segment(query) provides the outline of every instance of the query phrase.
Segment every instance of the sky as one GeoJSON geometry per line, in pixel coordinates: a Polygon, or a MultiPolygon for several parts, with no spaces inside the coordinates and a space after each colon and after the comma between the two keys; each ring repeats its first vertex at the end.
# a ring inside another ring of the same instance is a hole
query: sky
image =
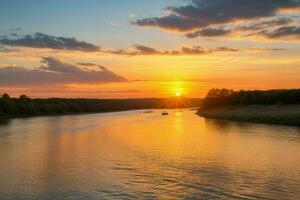
{"type": "Polygon", "coordinates": [[[188,97],[203,97],[210,88],[251,89],[267,89],[300,88],[300,0],[150,0],[45,0],[1,0],[0,18],[0,94],[6,92],[13,96],[25,94],[31,97],[45,98],[49,97],[92,98],[132,98],[169,97],[178,94],[188,97]]]}

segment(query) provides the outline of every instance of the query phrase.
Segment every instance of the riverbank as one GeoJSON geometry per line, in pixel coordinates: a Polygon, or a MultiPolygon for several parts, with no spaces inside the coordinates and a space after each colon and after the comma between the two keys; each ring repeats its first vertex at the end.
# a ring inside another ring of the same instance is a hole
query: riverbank
{"type": "MultiPolygon", "coordinates": [[[[140,111],[151,109],[149,108],[142,108],[138,109],[134,109],[116,110],[108,111],[90,112],[79,112],[67,113],[49,114],[43,114],[25,115],[16,115],[0,116],[0,124],[4,122],[6,122],[12,119],[24,118],[43,117],[54,117],[63,116],[82,115],[97,114],[114,113],[118,113],[132,111],[137,111],[142,110],[140,111]]],[[[153,111],[153,110],[160,109],[164,109],[162,108],[152,108],[154,109],[149,111],[145,111],[145,113],[152,113],[153,111]]],[[[179,108],[166,108],[169,110],[176,110],[179,108]]]]}
{"type": "Polygon", "coordinates": [[[23,115],[14,115],[0,116],[0,123],[3,122],[5,122],[12,119],[23,118],[43,117],[51,117],[64,116],[81,115],[95,114],[108,113],[121,112],[125,112],[135,110],[144,110],[142,109],[131,109],[129,110],[118,110],[108,111],[90,112],[78,112],[66,113],[48,114],[41,114],[23,115]]]}
{"type": "Polygon", "coordinates": [[[24,95],[19,98],[10,98],[7,94],[0,98],[0,120],[3,118],[29,117],[38,116],[51,116],[62,115],[85,114],[96,113],[115,112],[132,110],[151,109],[156,109],[163,108],[161,109],[174,108],[188,108],[199,107],[202,99],[195,99],[179,97],[173,98],[164,98],[130,99],[62,99],[58,98],[40,99],[30,99],[24,95]]]}
{"type": "Polygon", "coordinates": [[[238,121],[261,123],[275,124],[286,125],[300,126],[300,105],[281,105],[283,106],[277,105],[250,105],[248,106],[237,106],[223,107],[211,109],[203,109],[198,110],[197,114],[203,117],[208,118],[220,119],[238,121]]]}

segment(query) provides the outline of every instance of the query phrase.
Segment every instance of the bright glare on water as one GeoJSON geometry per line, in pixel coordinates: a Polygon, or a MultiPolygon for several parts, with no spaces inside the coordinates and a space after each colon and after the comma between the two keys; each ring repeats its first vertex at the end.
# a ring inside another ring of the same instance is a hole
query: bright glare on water
{"type": "Polygon", "coordinates": [[[230,122],[204,119],[196,115],[191,110],[175,111],[169,111],[169,115],[162,116],[160,110],[156,110],[152,113],[147,113],[140,111],[86,115],[14,119],[0,125],[0,200],[26,200],[33,199],[44,200],[77,199],[213,199],[300,199],[300,129],[296,127],[230,122]]]}

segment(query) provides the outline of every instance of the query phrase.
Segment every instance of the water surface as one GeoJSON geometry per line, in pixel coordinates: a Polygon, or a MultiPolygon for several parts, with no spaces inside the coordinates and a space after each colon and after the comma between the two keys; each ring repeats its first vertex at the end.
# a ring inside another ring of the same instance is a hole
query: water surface
{"type": "Polygon", "coordinates": [[[185,110],[181,112],[177,110],[169,111],[169,116],[161,116],[161,111],[155,110],[152,114],[144,111],[134,111],[115,113],[14,119],[0,125],[0,200],[31,199],[47,200],[74,199],[213,199],[300,199],[300,128],[294,127],[208,120],[195,115],[193,111],[185,110]]]}

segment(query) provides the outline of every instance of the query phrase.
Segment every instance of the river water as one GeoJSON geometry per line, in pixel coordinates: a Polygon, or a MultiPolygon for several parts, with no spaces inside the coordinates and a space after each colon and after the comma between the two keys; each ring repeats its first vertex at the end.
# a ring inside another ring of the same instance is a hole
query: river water
{"type": "Polygon", "coordinates": [[[39,117],[16,119],[0,124],[0,200],[27,200],[36,199],[40,200],[83,199],[214,199],[300,199],[300,128],[294,127],[210,120],[199,117],[189,110],[169,110],[169,115],[161,116],[161,110],[156,110],[152,113],[146,113],[142,110],[125,112],[51,117],[39,117]]]}

